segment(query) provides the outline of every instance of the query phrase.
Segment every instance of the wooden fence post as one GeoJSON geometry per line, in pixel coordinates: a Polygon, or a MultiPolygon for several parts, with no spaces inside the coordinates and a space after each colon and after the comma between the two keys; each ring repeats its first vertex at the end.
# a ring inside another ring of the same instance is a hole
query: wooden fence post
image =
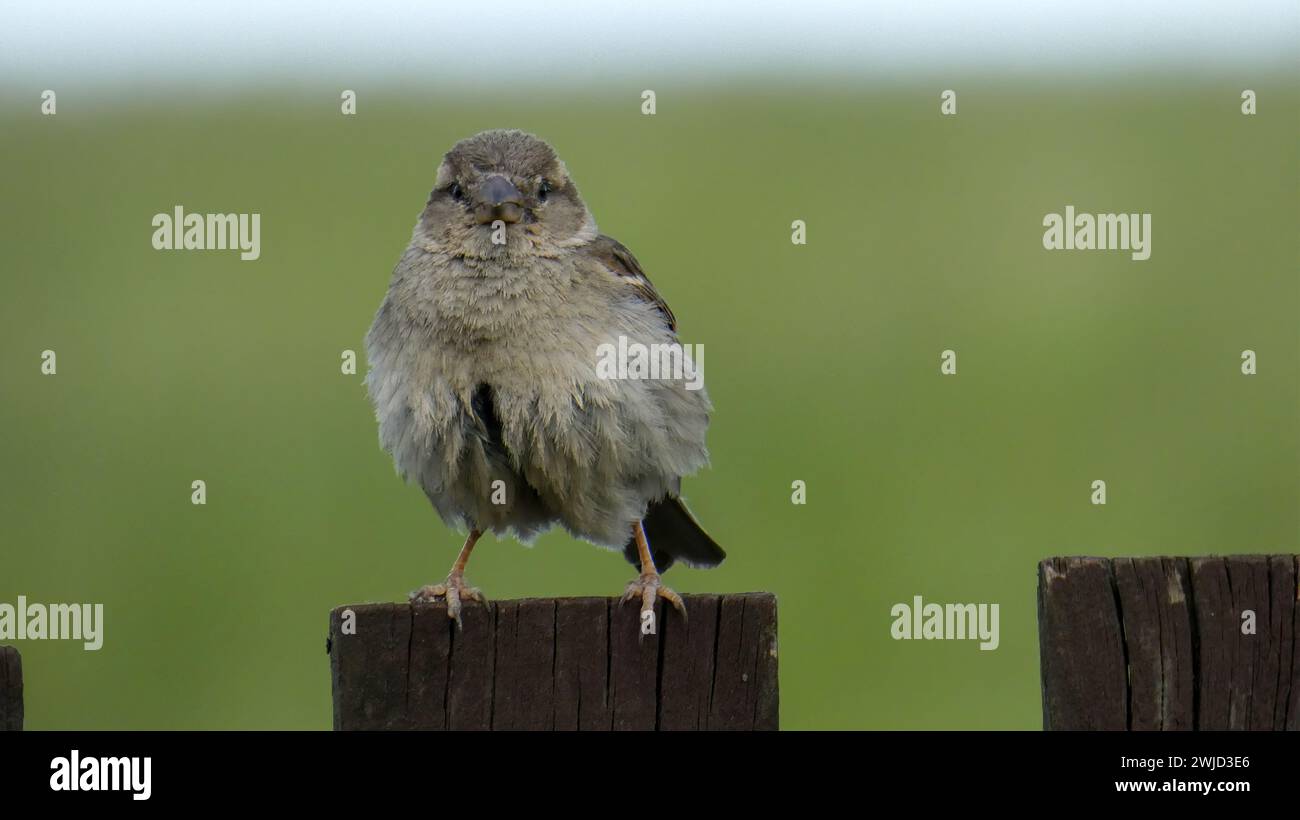
{"type": "Polygon", "coordinates": [[[19,731],[23,730],[24,714],[22,669],[20,652],[13,646],[0,646],[0,731],[19,731]]]}
{"type": "Polygon", "coordinates": [[[1039,563],[1038,602],[1044,729],[1171,730],[1300,730],[1300,616],[1297,555],[1244,555],[1223,557],[1051,558],[1039,563]]]}
{"type": "Polygon", "coordinates": [[[330,654],[335,729],[618,730],[727,729],[778,729],[777,632],[776,598],[768,592],[728,595],[683,595],[688,620],[660,601],[657,610],[658,634],[641,636],[638,605],[615,598],[521,599],[463,606],[461,631],[447,617],[444,604],[368,604],[339,607],[331,612],[327,648],[330,654]]]}

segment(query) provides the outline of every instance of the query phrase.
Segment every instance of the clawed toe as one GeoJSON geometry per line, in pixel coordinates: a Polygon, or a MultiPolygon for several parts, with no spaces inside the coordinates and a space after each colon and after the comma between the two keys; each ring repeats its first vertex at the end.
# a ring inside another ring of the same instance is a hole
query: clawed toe
{"type": "Polygon", "coordinates": [[[654,608],[656,598],[665,598],[680,614],[684,620],[687,616],[685,606],[680,596],[673,590],[663,585],[658,574],[644,574],[627,585],[623,598],[624,603],[640,597],[641,603],[641,635],[656,634],[656,622],[654,608]]]}
{"type": "Polygon", "coordinates": [[[439,599],[445,597],[448,587],[444,584],[428,584],[410,593],[409,598],[410,603],[432,603],[439,599]]]}
{"type": "Polygon", "coordinates": [[[443,583],[426,585],[411,593],[409,599],[411,603],[431,603],[441,600],[446,600],[448,616],[452,619],[463,629],[463,624],[461,620],[462,601],[473,601],[486,604],[487,600],[480,589],[466,586],[462,577],[452,575],[443,583]]]}

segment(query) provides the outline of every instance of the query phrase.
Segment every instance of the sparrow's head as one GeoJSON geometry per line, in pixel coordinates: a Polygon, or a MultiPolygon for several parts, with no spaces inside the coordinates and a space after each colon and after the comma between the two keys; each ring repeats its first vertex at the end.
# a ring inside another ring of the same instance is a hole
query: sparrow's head
{"type": "Polygon", "coordinates": [[[597,235],[595,223],[557,154],[544,140],[517,130],[489,130],[457,143],[443,158],[432,193],[417,227],[417,236],[447,252],[470,257],[553,256],[565,248],[583,244],[597,235]]]}

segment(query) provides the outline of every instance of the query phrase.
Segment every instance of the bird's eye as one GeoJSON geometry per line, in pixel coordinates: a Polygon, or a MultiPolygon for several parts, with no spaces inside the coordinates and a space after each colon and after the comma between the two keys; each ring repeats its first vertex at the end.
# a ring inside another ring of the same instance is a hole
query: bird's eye
{"type": "Polygon", "coordinates": [[[545,202],[553,189],[552,183],[548,180],[542,180],[539,186],[537,196],[539,202],[545,202]]]}
{"type": "Polygon", "coordinates": [[[448,188],[448,192],[455,201],[463,202],[465,198],[463,187],[458,183],[454,183],[448,188]]]}

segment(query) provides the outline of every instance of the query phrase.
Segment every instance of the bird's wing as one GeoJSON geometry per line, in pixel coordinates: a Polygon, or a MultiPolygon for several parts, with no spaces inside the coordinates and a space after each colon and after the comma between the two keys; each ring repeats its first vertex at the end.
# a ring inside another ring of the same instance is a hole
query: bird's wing
{"type": "Polygon", "coordinates": [[[652,284],[631,252],[617,240],[601,234],[586,249],[608,270],[628,283],[642,299],[654,305],[664,315],[670,329],[676,331],[676,322],[674,314],[652,284]]]}

